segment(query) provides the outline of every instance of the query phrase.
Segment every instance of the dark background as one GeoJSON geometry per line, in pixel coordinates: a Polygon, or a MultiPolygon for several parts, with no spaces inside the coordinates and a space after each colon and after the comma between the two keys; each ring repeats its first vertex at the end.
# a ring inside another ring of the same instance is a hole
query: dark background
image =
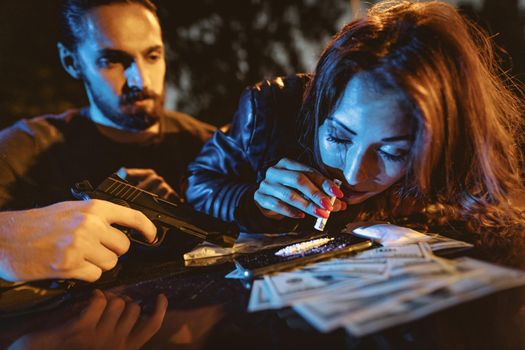
{"type": "MultiPolygon", "coordinates": [[[[301,71],[310,71],[327,40],[344,24],[351,19],[351,0],[156,0],[168,49],[168,89],[167,106],[183,111],[216,125],[225,124],[231,119],[243,87],[266,78],[301,71]]],[[[20,118],[47,113],[59,113],[68,108],[87,104],[82,85],[68,76],[62,69],[57,58],[56,43],[58,29],[56,17],[58,0],[0,0],[0,129],[20,118]]],[[[480,0],[481,7],[459,2],[459,6],[465,14],[485,26],[501,47],[501,64],[516,78],[525,81],[525,16],[517,0],[480,0]]],[[[363,10],[366,6],[363,2],[359,5],[363,10]]]]}

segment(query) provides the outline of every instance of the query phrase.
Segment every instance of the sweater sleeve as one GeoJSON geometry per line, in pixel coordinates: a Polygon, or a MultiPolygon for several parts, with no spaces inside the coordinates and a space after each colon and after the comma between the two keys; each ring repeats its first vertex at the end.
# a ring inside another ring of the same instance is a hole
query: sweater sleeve
{"type": "Polygon", "coordinates": [[[41,161],[44,156],[45,151],[61,140],[61,135],[49,124],[43,119],[36,118],[35,120],[22,120],[7,129],[0,131],[0,210],[17,209],[28,208],[34,206],[34,197],[38,196],[39,186],[36,180],[39,177],[32,173],[36,162],[41,161]]]}

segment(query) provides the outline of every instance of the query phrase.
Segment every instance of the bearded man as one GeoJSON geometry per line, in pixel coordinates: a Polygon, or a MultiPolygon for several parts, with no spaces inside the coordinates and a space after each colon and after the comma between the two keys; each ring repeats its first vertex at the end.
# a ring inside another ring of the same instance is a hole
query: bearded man
{"type": "Polygon", "coordinates": [[[187,164],[197,155],[215,128],[185,114],[164,110],[163,105],[166,65],[162,32],[155,5],[148,0],[65,0],[61,12],[61,38],[57,45],[62,66],[72,77],[83,81],[90,106],[67,111],[59,115],[46,115],[20,121],[0,132],[0,219],[3,223],[0,232],[0,277],[13,281],[43,278],[76,278],[95,281],[104,270],[111,269],[130,244],[128,238],[111,224],[130,227],[142,233],[150,241],[155,240],[155,227],[147,218],[134,210],[103,201],[72,202],[70,190],[72,184],[87,179],[95,186],[116,170],[134,185],[173,201],[182,193],[187,164]]]}

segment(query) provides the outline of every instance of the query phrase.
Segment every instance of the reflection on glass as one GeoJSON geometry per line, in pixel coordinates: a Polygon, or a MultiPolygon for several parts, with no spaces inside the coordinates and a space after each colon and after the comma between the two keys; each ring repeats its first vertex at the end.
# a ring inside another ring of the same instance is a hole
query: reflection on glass
{"type": "Polygon", "coordinates": [[[78,317],[61,326],[25,335],[18,339],[10,346],[8,350],[21,349],[140,349],[160,328],[164,319],[168,304],[167,298],[163,294],[158,295],[153,313],[149,316],[144,316],[139,305],[124,298],[106,295],[99,290],[95,290],[89,304],[78,317]]]}

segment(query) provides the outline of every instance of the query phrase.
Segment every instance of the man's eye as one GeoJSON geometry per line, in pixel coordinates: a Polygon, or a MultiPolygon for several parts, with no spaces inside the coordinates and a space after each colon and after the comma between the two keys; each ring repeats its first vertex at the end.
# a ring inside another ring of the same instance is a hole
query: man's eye
{"type": "Polygon", "coordinates": [[[97,65],[102,68],[107,68],[117,63],[117,62],[115,59],[106,57],[102,57],[97,60],[97,65]]]}
{"type": "Polygon", "coordinates": [[[158,54],[151,54],[147,56],[147,60],[152,63],[159,61],[162,57],[162,55],[158,54]]]}
{"type": "Polygon", "coordinates": [[[327,141],[338,144],[343,144],[347,145],[352,144],[352,140],[350,139],[344,139],[333,135],[329,135],[327,138],[327,141]]]}

